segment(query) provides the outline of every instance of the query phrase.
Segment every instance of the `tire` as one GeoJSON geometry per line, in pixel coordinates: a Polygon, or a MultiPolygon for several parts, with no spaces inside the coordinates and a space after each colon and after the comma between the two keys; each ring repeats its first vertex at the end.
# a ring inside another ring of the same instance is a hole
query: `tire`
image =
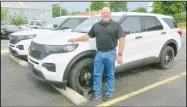
{"type": "Polygon", "coordinates": [[[166,46],[163,50],[160,57],[160,62],[158,63],[158,67],[163,70],[169,69],[172,65],[174,61],[174,53],[175,55],[174,49],[170,46],[166,46]],[[167,62],[168,60],[168,64],[167,62]]]}
{"type": "Polygon", "coordinates": [[[70,73],[69,83],[70,87],[79,93],[83,95],[85,91],[85,88],[87,92],[90,92],[92,88],[92,79],[93,75],[92,77],[93,67],[93,59],[91,58],[87,58],[85,59],[84,59],[78,62],[72,69],[70,73]],[[85,84],[89,84],[90,85],[85,85],[85,84]],[[89,82],[86,82],[87,81],[89,82]]]}

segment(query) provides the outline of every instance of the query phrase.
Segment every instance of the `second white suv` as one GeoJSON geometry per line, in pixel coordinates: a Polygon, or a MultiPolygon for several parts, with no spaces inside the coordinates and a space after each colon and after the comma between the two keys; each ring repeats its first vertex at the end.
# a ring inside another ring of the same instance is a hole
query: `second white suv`
{"type": "MultiPolygon", "coordinates": [[[[71,32],[54,32],[50,34],[45,34],[45,40],[40,36],[36,37],[31,44],[28,57],[29,67],[33,73],[35,77],[41,80],[52,84],[59,85],[66,87],[67,83],[71,88],[82,94],[86,90],[90,90],[92,85],[93,60],[97,51],[96,46],[95,39],[93,38],[89,39],[88,41],[72,43],[66,42],[71,38],[78,37],[88,32],[95,23],[101,20],[101,16],[94,16],[85,21],[78,26],[71,32]]],[[[169,16],[156,14],[146,13],[124,12],[114,13],[112,15],[112,19],[120,23],[123,29],[126,34],[125,41],[125,47],[123,55],[123,64],[120,65],[116,63],[116,72],[124,71],[132,69],[141,66],[153,63],[158,64],[161,69],[167,69],[171,67],[173,63],[174,59],[178,52],[181,46],[181,37],[182,33],[180,29],[177,27],[173,18],[169,16]]],[[[118,50],[119,47],[115,48],[118,50]]]]}
{"type": "MultiPolygon", "coordinates": [[[[62,16],[60,17],[56,17],[50,20],[46,23],[39,29],[35,29],[25,30],[13,33],[10,35],[9,48],[10,54],[18,57],[23,59],[27,59],[28,49],[31,43],[32,39],[36,37],[38,35],[45,35],[55,31],[61,32],[70,31],[80,24],[81,23],[90,17],[91,16],[62,16]]],[[[53,37],[56,35],[50,35],[53,37]]],[[[42,38],[45,39],[45,36],[42,38]]],[[[60,36],[64,36],[63,34],[60,36]]]]}

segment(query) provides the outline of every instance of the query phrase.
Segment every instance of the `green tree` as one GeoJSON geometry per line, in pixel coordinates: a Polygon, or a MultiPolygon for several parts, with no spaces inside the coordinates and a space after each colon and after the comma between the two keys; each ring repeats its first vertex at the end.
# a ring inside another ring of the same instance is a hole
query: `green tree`
{"type": "Polygon", "coordinates": [[[16,14],[16,13],[12,16],[10,16],[10,24],[13,24],[19,26],[17,25],[27,24],[28,22],[27,18],[22,14],[16,14]]]}
{"type": "Polygon", "coordinates": [[[142,7],[140,7],[134,10],[131,11],[133,12],[147,12],[146,8],[142,7]]]}
{"type": "Polygon", "coordinates": [[[70,15],[76,15],[76,12],[71,12],[70,15]]]}
{"type": "MultiPolygon", "coordinates": [[[[104,7],[107,6],[107,3],[103,2],[97,2],[93,1],[95,2],[91,2],[90,6],[90,10],[95,10],[96,11],[100,10],[104,7]]],[[[89,6],[87,10],[89,11],[89,6]]]]}
{"type": "Polygon", "coordinates": [[[116,1],[112,2],[108,2],[110,3],[108,4],[110,7],[112,12],[118,12],[122,11],[123,12],[127,12],[128,10],[127,6],[127,2],[123,1],[116,1]]]}
{"type": "Polygon", "coordinates": [[[7,17],[8,13],[8,9],[2,8],[1,9],[1,20],[3,20],[7,17]]]}
{"type": "Polygon", "coordinates": [[[153,11],[151,12],[155,13],[169,15],[174,16],[174,17],[176,21],[176,22],[180,22],[179,21],[182,16],[181,12],[182,13],[184,11],[186,11],[186,2],[184,1],[185,2],[170,1],[163,1],[161,2],[154,2],[152,7],[153,9],[153,11]]]}
{"type": "MultiPolygon", "coordinates": [[[[55,17],[59,17],[60,15],[60,5],[58,4],[53,4],[52,7],[52,17],[54,18],[55,17]]],[[[68,13],[66,9],[61,8],[61,16],[67,15],[68,13]]]]}
{"type": "Polygon", "coordinates": [[[87,8],[84,10],[88,12],[89,10],[89,8],[87,8]]]}

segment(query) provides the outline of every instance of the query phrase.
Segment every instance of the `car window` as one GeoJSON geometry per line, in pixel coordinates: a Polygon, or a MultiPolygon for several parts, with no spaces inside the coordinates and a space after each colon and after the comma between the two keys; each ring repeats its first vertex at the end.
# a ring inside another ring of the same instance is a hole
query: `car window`
{"type": "Polygon", "coordinates": [[[86,20],[87,19],[89,18],[79,18],[79,24],[86,20]]]}
{"type": "Polygon", "coordinates": [[[34,21],[30,21],[29,25],[35,26],[34,25],[34,21]]]}
{"type": "Polygon", "coordinates": [[[68,29],[73,29],[78,25],[80,24],[80,20],[79,19],[71,18],[73,19],[68,19],[62,26],[61,28],[66,27],[70,28],[68,29]]]}
{"type": "Polygon", "coordinates": [[[137,16],[129,16],[127,17],[122,21],[121,26],[124,31],[130,31],[130,33],[134,33],[141,32],[142,31],[141,26],[140,18],[137,16]]]}
{"type": "Polygon", "coordinates": [[[44,29],[50,29],[54,30],[55,28],[52,26],[55,24],[58,26],[66,20],[68,18],[56,17],[58,18],[53,18],[45,23],[42,27],[44,29]]]}
{"type": "Polygon", "coordinates": [[[176,28],[177,28],[177,26],[173,18],[162,18],[171,29],[176,28]]]}
{"type": "Polygon", "coordinates": [[[142,19],[142,21],[144,25],[143,30],[146,31],[160,30],[164,28],[163,27],[159,21],[156,17],[148,16],[143,16],[142,19]]]}
{"type": "Polygon", "coordinates": [[[42,26],[40,22],[39,21],[35,21],[35,25],[38,26],[42,26]]]}
{"type": "MultiPolygon", "coordinates": [[[[71,32],[81,32],[88,33],[93,25],[102,19],[101,16],[95,16],[91,17],[80,24],[71,32]]],[[[117,23],[121,18],[121,16],[111,16],[112,20],[116,21],[117,23]]]]}

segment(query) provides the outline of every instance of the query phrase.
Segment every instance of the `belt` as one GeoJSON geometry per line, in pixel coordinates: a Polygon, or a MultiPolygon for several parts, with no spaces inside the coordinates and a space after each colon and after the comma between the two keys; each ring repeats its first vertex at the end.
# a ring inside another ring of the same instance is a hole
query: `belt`
{"type": "Polygon", "coordinates": [[[103,52],[107,52],[115,50],[115,48],[110,48],[112,49],[98,49],[97,51],[103,52]]]}

